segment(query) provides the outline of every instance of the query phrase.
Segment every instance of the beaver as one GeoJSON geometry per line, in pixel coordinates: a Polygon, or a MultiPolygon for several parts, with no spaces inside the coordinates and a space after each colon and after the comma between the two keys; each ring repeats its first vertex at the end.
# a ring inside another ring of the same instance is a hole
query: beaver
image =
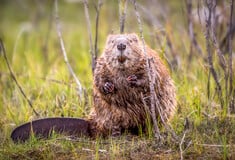
{"type": "MultiPolygon", "coordinates": [[[[149,113],[145,108],[150,106],[150,90],[149,79],[146,64],[146,58],[149,58],[153,60],[152,70],[156,73],[154,78],[155,80],[155,89],[156,95],[159,101],[162,112],[162,115],[165,122],[173,115],[176,107],[176,98],[175,87],[167,69],[156,52],[147,46],[146,47],[146,55],[144,52],[142,43],[136,34],[132,33],[133,34],[121,34],[109,35],[107,39],[105,48],[102,54],[98,59],[94,73],[93,91],[94,99],[94,107],[93,107],[89,118],[91,129],[91,133],[105,136],[110,134],[115,136],[121,134],[123,130],[140,127],[145,128],[146,126],[146,120],[149,113]]],[[[159,116],[159,114],[155,113],[159,116]]]]}
{"type": "MultiPolygon", "coordinates": [[[[174,84],[167,69],[156,52],[147,46],[145,47],[146,55],[143,49],[143,45],[136,34],[132,33],[130,34],[121,34],[109,35],[107,39],[105,48],[102,55],[98,58],[94,72],[93,87],[93,93],[94,103],[89,118],[85,120],[77,118],[46,118],[29,122],[18,127],[12,132],[11,137],[15,142],[19,141],[24,141],[28,139],[32,131],[37,136],[46,138],[50,135],[52,130],[59,133],[66,133],[69,135],[85,135],[93,137],[100,136],[104,137],[110,135],[117,136],[126,130],[135,130],[140,127],[144,129],[146,128],[146,122],[150,113],[149,108],[151,103],[150,100],[150,91],[149,78],[146,63],[146,58],[150,58],[152,61],[151,65],[152,73],[155,73],[153,79],[155,79],[154,86],[156,96],[159,102],[159,106],[161,110],[163,120],[166,122],[172,117],[176,107],[176,93],[174,84]]],[[[156,109],[156,111],[157,118],[160,117],[156,109]]]]}

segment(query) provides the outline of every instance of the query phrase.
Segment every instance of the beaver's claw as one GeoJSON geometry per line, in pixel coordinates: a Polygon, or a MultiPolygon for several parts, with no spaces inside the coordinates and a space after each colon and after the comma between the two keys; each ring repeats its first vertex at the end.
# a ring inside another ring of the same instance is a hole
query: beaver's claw
{"type": "Polygon", "coordinates": [[[104,92],[105,94],[112,93],[114,91],[114,87],[113,83],[109,82],[106,82],[104,85],[103,90],[104,88],[104,92]]]}
{"type": "Polygon", "coordinates": [[[135,75],[131,75],[127,77],[127,81],[132,85],[136,85],[137,83],[137,76],[135,75]]]}

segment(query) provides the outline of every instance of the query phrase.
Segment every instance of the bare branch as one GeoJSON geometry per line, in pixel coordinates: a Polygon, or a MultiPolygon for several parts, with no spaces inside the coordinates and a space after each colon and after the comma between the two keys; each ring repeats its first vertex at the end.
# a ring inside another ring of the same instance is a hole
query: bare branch
{"type": "MultiPolygon", "coordinates": [[[[221,67],[224,71],[225,72],[226,72],[226,68],[227,68],[226,64],[225,59],[220,48],[217,38],[215,32],[216,34],[215,27],[217,26],[213,25],[212,24],[211,30],[211,34],[213,43],[216,49],[219,60],[219,65],[220,63],[221,67]]],[[[215,15],[212,16],[213,18],[212,22],[213,21],[217,21],[214,19],[216,19],[215,15]]],[[[212,13],[215,14],[215,12],[212,13]]]]}
{"type": "MultiPolygon", "coordinates": [[[[228,80],[229,76],[227,72],[227,66],[225,58],[223,55],[218,42],[216,35],[216,23],[215,25],[216,19],[216,14],[215,16],[216,10],[216,6],[217,4],[215,3],[212,9],[214,10],[212,10],[212,14],[211,16],[213,24],[211,26],[211,36],[213,44],[216,50],[217,55],[219,60],[219,63],[221,67],[224,72],[225,82],[225,95],[226,101],[227,103],[228,95],[228,80]]],[[[229,107],[228,110],[229,112],[229,107]]]]}
{"type": "Polygon", "coordinates": [[[222,39],[220,43],[220,47],[222,48],[223,47],[224,48],[222,53],[224,54],[229,50],[228,47],[229,49],[228,44],[229,39],[230,35],[232,38],[232,40],[235,34],[235,23],[233,23],[231,30],[229,26],[229,28],[226,34],[222,39]]]}
{"type": "Polygon", "coordinates": [[[183,145],[186,133],[185,131],[183,135],[183,136],[179,145],[180,150],[180,154],[181,160],[183,160],[184,159],[183,154],[184,150],[182,149],[182,145],[183,145]]]}
{"type": "Polygon", "coordinates": [[[207,98],[210,99],[211,92],[210,91],[211,86],[210,83],[211,74],[210,70],[208,74],[207,87],[207,98]]]}
{"type": "Polygon", "coordinates": [[[230,41],[232,41],[234,37],[235,33],[235,25],[234,21],[235,21],[234,13],[233,9],[234,11],[234,0],[229,0],[228,3],[230,3],[230,17],[226,18],[229,20],[227,22],[225,22],[229,24],[227,28],[226,34],[225,35],[222,39],[220,43],[220,48],[222,48],[223,54],[227,54],[226,53],[230,54],[230,41]]]}
{"type": "Polygon", "coordinates": [[[233,93],[231,101],[230,103],[231,103],[230,107],[230,111],[231,113],[235,113],[235,89],[234,87],[233,91],[232,95],[233,93]]]}
{"type": "Polygon", "coordinates": [[[172,42],[170,37],[168,33],[166,33],[165,37],[166,35],[166,38],[167,44],[170,50],[170,52],[173,58],[174,59],[170,61],[172,62],[168,62],[171,69],[171,70],[176,69],[179,65],[180,67],[180,60],[178,52],[175,50],[172,42]]]}
{"type": "Polygon", "coordinates": [[[120,27],[120,32],[121,34],[124,33],[125,22],[126,18],[126,14],[127,8],[128,0],[119,0],[119,13],[120,27]]]}
{"type": "Polygon", "coordinates": [[[96,25],[95,38],[94,51],[95,49],[94,58],[95,64],[94,69],[96,66],[96,62],[98,55],[98,44],[97,46],[98,42],[98,37],[99,25],[99,21],[100,9],[103,4],[103,0],[99,0],[98,3],[98,4],[99,5],[95,6],[96,10],[96,25]]]}
{"type": "Polygon", "coordinates": [[[90,48],[90,52],[92,59],[92,72],[93,74],[96,65],[96,61],[95,52],[93,46],[92,37],[91,26],[89,13],[88,8],[88,4],[87,0],[83,0],[85,14],[87,25],[89,40],[90,48]]]}
{"type": "Polygon", "coordinates": [[[202,144],[194,143],[195,145],[207,147],[223,147],[224,149],[224,147],[228,148],[232,148],[235,147],[235,145],[228,145],[220,144],[222,145],[218,144],[202,144]]]}
{"type": "Polygon", "coordinates": [[[153,65],[153,60],[152,58],[147,56],[146,47],[144,38],[143,33],[143,29],[141,20],[140,15],[137,8],[137,4],[136,0],[134,0],[132,1],[134,6],[135,12],[139,27],[141,42],[142,40],[143,49],[144,55],[145,53],[146,63],[146,68],[149,80],[150,94],[150,100],[151,104],[150,105],[151,117],[153,121],[154,130],[155,138],[161,139],[160,131],[157,123],[156,116],[156,107],[161,120],[166,130],[172,134],[173,138],[177,140],[178,139],[176,135],[172,129],[166,124],[164,119],[165,119],[162,114],[162,110],[161,105],[157,97],[155,90],[155,86],[157,86],[160,91],[160,89],[159,84],[156,84],[156,78],[160,77],[159,76],[153,69],[152,63],[153,65]]]}
{"type": "MultiPolygon", "coordinates": [[[[232,93],[233,89],[233,72],[232,68],[233,66],[232,62],[233,64],[232,58],[233,60],[232,55],[232,34],[230,34],[229,39],[229,63],[228,61],[229,69],[229,95],[230,99],[229,102],[230,100],[229,104],[230,102],[229,107],[231,111],[234,107],[234,103],[232,102],[234,102],[232,93]]],[[[232,32],[233,20],[233,14],[234,4],[234,0],[231,0],[230,18],[230,22],[229,29],[230,33],[232,32]]]]}
{"type": "Polygon", "coordinates": [[[189,58],[190,61],[193,55],[192,50],[193,45],[197,51],[201,57],[203,54],[202,50],[197,41],[195,37],[194,26],[193,27],[192,14],[192,1],[190,0],[185,0],[187,8],[187,13],[188,27],[188,31],[191,43],[190,46],[191,44],[190,49],[191,47],[190,51],[189,58]]]}
{"type": "Polygon", "coordinates": [[[29,99],[28,97],[27,99],[27,97],[19,83],[16,78],[16,76],[15,76],[13,71],[8,60],[8,58],[7,58],[5,49],[2,39],[0,39],[0,52],[2,52],[8,68],[10,72],[10,74],[12,78],[15,82],[18,88],[23,96],[26,100],[29,105],[37,117],[40,117],[39,113],[36,113],[38,112],[34,109],[33,105],[29,99]]]}
{"type": "Polygon", "coordinates": [[[206,41],[206,49],[208,54],[208,58],[209,68],[212,75],[216,83],[217,90],[218,94],[218,99],[219,97],[221,105],[222,109],[224,107],[224,103],[223,98],[221,86],[218,79],[218,76],[215,69],[214,68],[212,56],[211,50],[210,37],[211,23],[211,19],[213,7],[215,7],[215,3],[212,3],[215,1],[211,0],[205,0],[206,5],[208,10],[208,14],[209,14],[207,18],[206,19],[206,31],[205,35],[206,41]]]}
{"type": "Polygon", "coordinates": [[[65,48],[63,38],[62,40],[61,27],[59,20],[58,11],[58,5],[57,0],[55,0],[55,13],[56,27],[58,36],[60,43],[61,50],[63,54],[64,58],[64,60],[68,68],[70,74],[71,74],[75,81],[78,87],[78,93],[81,100],[82,98],[83,89],[81,84],[79,80],[76,76],[68,60],[67,55],[65,48]]]}
{"type": "MultiPolygon", "coordinates": [[[[146,67],[149,80],[150,93],[151,107],[150,106],[152,121],[153,119],[154,130],[155,138],[161,139],[159,138],[161,138],[159,129],[156,118],[155,102],[159,100],[156,99],[156,95],[154,87],[153,76],[151,75],[151,71],[150,58],[148,57],[147,56],[145,42],[143,34],[143,30],[141,21],[139,13],[137,9],[137,7],[136,0],[133,0],[133,1],[135,12],[137,19],[139,27],[140,35],[142,41],[143,49],[145,55],[146,61],[146,67]]],[[[159,107],[158,105],[157,107],[159,107]]]]}

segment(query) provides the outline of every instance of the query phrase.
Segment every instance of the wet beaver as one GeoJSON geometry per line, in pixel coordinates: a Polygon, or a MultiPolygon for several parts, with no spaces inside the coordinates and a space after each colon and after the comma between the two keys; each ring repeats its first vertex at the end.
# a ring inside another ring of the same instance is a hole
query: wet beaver
{"type": "MultiPolygon", "coordinates": [[[[116,35],[109,35],[107,39],[106,46],[103,53],[97,61],[97,65],[94,72],[94,106],[90,115],[91,133],[105,136],[109,134],[116,135],[120,135],[123,129],[135,128],[141,125],[143,129],[146,124],[146,120],[149,112],[146,111],[146,106],[150,107],[150,90],[148,76],[146,68],[146,57],[143,50],[143,45],[136,34],[118,34],[116,35]]],[[[157,77],[155,77],[156,82],[160,87],[155,86],[155,91],[162,110],[163,117],[166,121],[173,115],[176,105],[176,97],[174,84],[166,68],[156,52],[146,46],[147,57],[153,59],[153,66],[152,68],[155,72],[157,77]]]]}
{"type": "MultiPolygon", "coordinates": [[[[146,56],[143,50],[143,46],[136,34],[118,34],[116,35],[109,35],[107,39],[106,46],[103,53],[97,61],[96,67],[94,73],[93,91],[94,97],[94,106],[91,111],[90,116],[87,120],[76,118],[47,118],[33,121],[22,125],[18,127],[12,132],[11,137],[14,141],[24,141],[28,139],[32,131],[37,136],[42,137],[46,137],[50,136],[52,130],[59,133],[66,133],[69,135],[85,135],[94,137],[112,135],[116,136],[121,134],[123,130],[135,129],[141,126],[141,128],[145,128],[147,117],[149,117],[150,95],[149,79],[147,70],[146,69],[146,56]]],[[[147,57],[153,60],[152,70],[154,71],[155,86],[155,92],[160,104],[160,106],[164,120],[167,121],[174,113],[176,106],[176,97],[174,84],[166,68],[155,51],[146,46],[146,51],[147,57]]],[[[155,115],[159,116],[157,111],[155,115]]]]}

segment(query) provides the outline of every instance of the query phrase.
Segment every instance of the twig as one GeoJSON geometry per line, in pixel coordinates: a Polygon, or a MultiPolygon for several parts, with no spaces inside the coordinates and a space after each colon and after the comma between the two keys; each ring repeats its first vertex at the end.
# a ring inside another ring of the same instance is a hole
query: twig
{"type": "Polygon", "coordinates": [[[208,58],[209,68],[209,70],[210,68],[209,73],[210,71],[216,83],[217,90],[218,94],[218,98],[220,99],[221,106],[223,109],[224,105],[223,99],[221,86],[218,79],[218,76],[215,69],[214,68],[212,57],[210,41],[210,37],[211,21],[211,15],[213,7],[215,7],[214,3],[213,5],[213,0],[208,0],[210,1],[205,0],[206,5],[208,9],[209,15],[207,19],[206,17],[206,31],[205,35],[206,41],[206,49],[208,54],[208,58]]]}
{"type": "MultiPolygon", "coordinates": [[[[161,137],[159,129],[156,118],[155,102],[158,101],[155,97],[156,97],[155,89],[154,88],[153,75],[151,74],[151,70],[150,59],[147,55],[146,49],[145,42],[143,34],[143,30],[141,21],[139,13],[137,9],[137,7],[136,0],[133,0],[133,4],[134,6],[135,12],[139,27],[140,35],[142,42],[143,47],[143,51],[145,55],[146,61],[146,67],[149,80],[149,84],[151,97],[150,96],[151,104],[150,108],[151,112],[151,116],[153,121],[154,129],[155,138],[156,138],[160,139],[161,137]]],[[[158,105],[157,107],[159,107],[158,105]]]]}
{"type": "Polygon", "coordinates": [[[233,89],[233,93],[232,97],[233,97],[231,101],[232,105],[230,108],[232,109],[231,112],[231,113],[235,113],[235,88],[233,89]]]}
{"type": "Polygon", "coordinates": [[[154,129],[155,138],[161,139],[160,131],[157,123],[156,116],[156,107],[159,114],[161,120],[164,125],[164,126],[168,132],[170,132],[175,140],[179,140],[178,139],[176,135],[172,129],[166,124],[164,119],[165,119],[162,114],[161,105],[157,97],[155,90],[155,86],[157,86],[159,91],[161,90],[158,83],[157,85],[156,82],[156,78],[160,77],[159,76],[158,73],[153,71],[153,68],[151,64],[153,64],[153,59],[147,55],[145,42],[143,34],[143,29],[140,17],[140,15],[137,9],[137,5],[136,0],[133,0],[132,2],[134,6],[136,17],[138,22],[141,40],[142,40],[143,50],[146,60],[146,68],[149,80],[150,94],[150,105],[151,117],[153,121],[153,125],[154,129]]]}
{"type": "Polygon", "coordinates": [[[223,50],[223,54],[225,54],[228,50],[228,40],[230,36],[232,36],[232,40],[235,34],[235,24],[234,22],[231,29],[229,28],[225,36],[224,35],[224,39],[223,37],[220,43],[220,47],[223,48],[221,47],[225,48],[223,50]]]}
{"type": "Polygon", "coordinates": [[[92,37],[91,26],[89,14],[88,8],[88,4],[87,0],[83,0],[85,14],[87,25],[89,40],[90,48],[90,52],[92,59],[92,73],[94,73],[94,71],[96,64],[95,52],[93,46],[92,37]]]}
{"type": "Polygon", "coordinates": [[[123,34],[124,32],[125,22],[126,18],[126,14],[127,8],[128,0],[119,0],[119,13],[120,27],[120,33],[123,34]]]}
{"type": "MultiPolygon", "coordinates": [[[[95,152],[95,150],[92,150],[88,148],[82,148],[82,151],[93,152],[95,152]]],[[[103,153],[107,153],[107,150],[101,149],[99,149],[98,152],[103,153]]]]}
{"type": "Polygon", "coordinates": [[[213,144],[201,144],[195,143],[195,145],[197,145],[207,147],[227,147],[225,148],[235,147],[235,145],[227,145],[213,144]]]}
{"type": "MultiPolygon", "coordinates": [[[[232,34],[230,34],[229,39],[229,63],[228,61],[229,69],[229,78],[230,76],[229,81],[229,98],[230,96],[229,101],[230,101],[229,103],[229,107],[227,107],[231,110],[233,110],[234,106],[233,102],[234,102],[232,93],[233,89],[233,73],[232,68],[233,64],[231,63],[233,63],[232,58],[233,60],[232,55],[232,34]]],[[[232,33],[233,17],[233,16],[234,0],[231,0],[231,5],[230,9],[231,7],[230,16],[230,22],[229,29],[230,33],[232,33]]]]}
{"type": "Polygon", "coordinates": [[[192,141],[191,139],[183,151],[183,153],[189,148],[192,143],[192,141]]]}
{"type": "Polygon", "coordinates": [[[82,148],[82,151],[93,152],[95,151],[87,148],[82,148]]]}
{"type": "Polygon", "coordinates": [[[78,87],[78,92],[80,99],[82,99],[82,95],[83,89],[81,84],[79,80],[76,76],[68,60],[67,55],[64,44],[62,37],[61,31],[61,27],[59,22],[58,9],[58,5],[57,0],[55,0],[55,13],[56,27],[58,36],[60,43],[61,50],[63,54],[64,58],[64,60],[68,68],[69,72],[73,77],[78,87]]]}
{"type": "Polygon", "coordinates": [[[186,131],[185,131],[182,138],[179,146],[180,148],[180,154],[181,160],[185,159],[183,157],[183,152],[182,145],[184,142],[185,137],[186,133],[186,131]]]}
{"type": "Polygon", "coordinates": [[[37,113],[37,112],[34,108],[32,103],[31,102],[27,97],[22,88],[18,82],[15,75],[14,74],[9,62],[7,57],[6,54],[5,48],[3,42],[1,38],[0,41],[0,52],[2,52],[8,68],[10,72],[10,74],[12,78],[15,82],[18,88],[23,96],[26,100],[33,111],[37,117],[40,117],[39,113],[37,113]]]}
{"type": "Polygon", "coordinates": [[[180,60],[178,54],[174,48],[173,44],[168,33],[166,33],[166,38],[167,44],[170,50],[171,56],[172,54],[173,60],[170,62],[169,62],[171,70],[174,69],[176,69],[179,65],[180,67],[180,60]]]}
{"type": "MultiPolygon", "coordinates": [[[[211,32],[212,40],[217,52],[217,54],[219,58],[219,63],[221,66],[221,67],[224,71],[225,72],[226,72],[226,68],[227,68],[226,64],[225,59],[220,48],[217,38],[215,33],[216,33],[215,29],[215,25],[214,24],[211,28],[211,32]]],[[[212,21],[215,21],[215,17],[216,18],[214,14],[213,16],[212,16],[214,20],[212,21]]],[[[212,13],[215,14],[215,12],[212,13]]]]}
{"type": "Polygon", "coordinates": [[[209,101],[210,99],[211,92],[210,89],[211,88],[210,81],[211,77],[211,73],[210,70],[208,74],[207,87],[207,97],[209,101]]]}
{"type": "MultiPolygon", "coordinates": [[[[98,3],[98,4],[99,5],[95,6],[96,10],[96,27],[95,34],[95,38],[94,51],[95,49],[94,58],[95,63],[97,59],[98,53],[98,44],[97,46],[98,42],[98,37],[99,25],[99,21],[100,9],[103,4],[103,0],[99,0],[98,3]]],[[[96,62],[95,64],[94,69],[96,66],[96,62]]]]}
{"type": "Polygon", "coordinates": [[[222,39],[220,43],[220,47],[222,48],[223,54],[227,54],[226,53],[230,54],[230,40],[232,41],[234,37],[235,33],[235,25],[234,21],[235,19],[233,11],[234,9],[234,0],[231,0],[229,1],[230,5],[230,18],[228,18],[229,21],[228,22],[229,26],[228,24],[227,30],[225,35],[222,39]]]}
{"type": "MultiPolygon", "coordinates": [[[[135,13],[138,21],[141,38],[143,47],[143,50],[146,57],[146,68],[148,73],[150,90],[150,95],[151,104],[150,108],[151,112],[151,117],[153,121],[155,137],[157,138],[161,138],[160,133],[157,122],[156,117],[156,107],[159,114],[160,118],[164,125],[164,126],[168,132],[169,131],[172,134],[173,138],[178,139],[176,135],[172,129],[166,124],[161,110],[160,103],[157,97],[154,86],[158,86],[159,87],[158,84],[154,84],[156,83],[156,79],[155,78],[159,77],[158,73],[154,72],[151,65],[153,63],[153,59],[147,56],[145,43],[143,35],[143,30],[141,21],[139,13],[137,9],[137,7],[136,0],[133,0],[134,5],[135,9],[135,13]]],[[[159,89],[160,91],[160,88],[158,88],[159,89]]]]}
{"type": "Polygon", "coordinates": [[[192,19],[192,1],[190,0],[185,0],[187,8],[187,13],[188,27],[188,31],[191,43],[190,44],[190,49],[191,47],[189,57],[189,64],[190,62],[190,61],[193,55],[192,49],[193,45],[198,52],[201,57],[203,55],[202,50],[197,41],[195,37],[194,29],[192,19]]]}
{"type": "MultiPolygon", "coordinates": [[[[219,60],[219,64],[221,67],[224,73],[225,81],[225,93],[226,103],[229,101],[227,99],[229,98],[228,93],[228,83],[229,73],[227,71],[227,66],[226,61],[223,55],[218,42],[216,35],[216,24],[213,24],[211,26],[211,36],[213,44],[216,50],[217,55],[219,60]]],[[[215,23],[216,19],[215,11],[216,9],[216,5],[217,5],[215,2],[212,13],[212,19],[213,17],[212,22],[214,22],[215,23]]],[[[228,110],[229,112],[229,107],[228,110]]]]}

